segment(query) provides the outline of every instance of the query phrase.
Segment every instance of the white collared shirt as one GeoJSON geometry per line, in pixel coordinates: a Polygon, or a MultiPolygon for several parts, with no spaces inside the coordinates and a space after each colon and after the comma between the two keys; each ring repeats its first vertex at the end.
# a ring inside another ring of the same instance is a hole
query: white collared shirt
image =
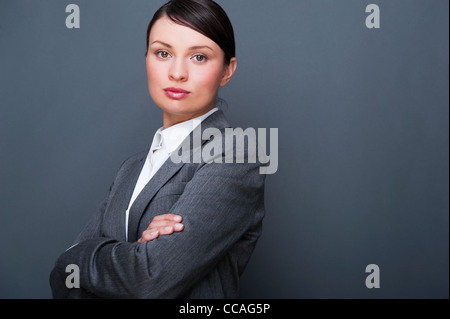
{"type": "MultiPolygon", "coordinates": [[[[128,229],[129,211],[136,198],[151,179],[163,164],[175,150],[177,150],[185,138],[206,118],[218,110],[217,108],[213,108],[212,110],[200,116],[190,120],[176,124],[165,129],[161,126],[155,133],[151,147],[134,189],[130,202],[126,211],[126,217],[125,227],[126,237],[128,240],[128,229]]],[[[163,215],[165,212],[161,212],[163,215]]]]}

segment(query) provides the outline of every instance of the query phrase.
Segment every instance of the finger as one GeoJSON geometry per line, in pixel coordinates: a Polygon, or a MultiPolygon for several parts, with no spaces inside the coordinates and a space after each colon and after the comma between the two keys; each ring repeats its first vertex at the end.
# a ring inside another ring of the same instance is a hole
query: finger
{"type": "Polygon", "coordinates": [[[159,235],[160,234],[158,230],[152,230],[148,231],[144,231],[141,238],[139,240],[140,243],[150,241],[158,237],[159,235]]]}
{"type": "Polygon", "coordinates": [[[154,216],[153,221],[165,220],[169,220],[177,222],[181,222],[182,221],[182,217],[180,215],[170,214],[164,214],[162,215],[154,216]]]}
{"type": "Polygon", "coordinates": [[[183,230],[184,229],[184,225],[180,223],[178,223],[174,225],[174,231],[177,231],[178,232],[183,230]]]}
{"type": "Polygon", "coordinates": [[[180,223],[176,223],[178,224],[163,227],[159,228],[158,228],[160,236],[161,235],[168,235],[173,233],[174,232],[178,232],[183,230],[184,226],[184,225],[180,223]]]}
{"type": "Polygon", "coordinates": [[[172,226],[168,226],[160,228],[160,234],[163,235],[168,235],[173,233],[174,231],[174,227],[172,226]]]}
{"type": "Polygon", "coordinates": [[[160,220],[156,221],[152,221],[148,227],[147,230],[149,230],[153,228],[162,228],[168,226],[172,226],[176,224],[176,222],[171,220],[172,221],[166,220],[160,220]]]}
{"type": "Polygon", "coordinates": [[[141,237],[138,241],[140,243],[150,241],[156,238],[160,235],[168,235],[173,233],[174,232],[178,232],[183,230],[184,229],[184,225],[180,223],[177,223],[172,226],[168,226],[157,228],[152,228],[145,231],[143,233],[141,237]]]}

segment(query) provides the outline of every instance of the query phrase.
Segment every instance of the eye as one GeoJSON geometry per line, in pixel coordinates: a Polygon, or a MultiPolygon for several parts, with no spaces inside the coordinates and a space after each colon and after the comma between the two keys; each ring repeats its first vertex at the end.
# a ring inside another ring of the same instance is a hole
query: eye
{"type": "Polygon", "coordinates": [[[166,51],[157,51],[156,53],[157,57],[161,58],[162,59],[166,59],[170,57],[170,54],[166,51]]]}
{"type": "Polygon", "coordinates": [[[193,57],[193,58],[195,62],[203,63],[204,62],[207,60],[207,57],[203,55],[199,54],[198,54],[193,57]]]}

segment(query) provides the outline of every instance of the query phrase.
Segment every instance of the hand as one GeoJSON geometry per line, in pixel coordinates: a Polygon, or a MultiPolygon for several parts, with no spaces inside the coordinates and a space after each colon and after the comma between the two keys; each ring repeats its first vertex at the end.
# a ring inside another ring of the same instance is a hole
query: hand
{"type": "Polygon", "coordinates": [[[178,232],[183,230],[184,226],[185,225],[181,224],[182,218],[181,216],[172,214],[166,214],[162,215],[155,216],[150,224],[147,229],[143,232],[141,237],[137,242],[142,243],[152,240],[156,238],[160,235],[168,235],[174,232],[178,232]]]}

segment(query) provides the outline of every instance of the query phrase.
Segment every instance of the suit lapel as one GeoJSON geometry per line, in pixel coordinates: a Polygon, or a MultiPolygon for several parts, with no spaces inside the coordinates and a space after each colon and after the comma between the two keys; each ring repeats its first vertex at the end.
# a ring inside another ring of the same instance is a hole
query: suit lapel
{"type": "Polygon", "coordinates": [[[149,203],[160,188],[185,164],[181,163],[176,164],[168,159],[155,174],[152,178],[147,184],[135,200],[129,211],[128,230],[128,241],[133,242],[138,239],[137,234],[139,222],[145,210],[149,203]]]}
{"type": "Polygon", "coordinates": [[[111,195],[111,201],[108,206],[111,208],[107,210],[109,222],[104,224],[105,231],[109,234],[114,234],[118,238],[125,241],[125,218],[124,213],[127,209],[136,183],[145,161],[147,152],[138,154],[136,159],[122,170],[120,172],[116,179],[115,184],[121,186],[116,188],[116,192],[111,195]]]}
{"type": "MultiPolygon", "coordinates": [[[[131,207],[129,212],[128,229],[128,241],[133,242],[137,240],[139,234],[137,234],[139,223],[144,212],[150,202],[161,187],[184,166],[184,162],[174,163],[169,157],[147,184],[138,196],[131,207]]],[[[191,158],[192,160],[193,144],[193,137],[198,130],[201,129],[200,138],[204,130],[211,127],[215,127],[220,129],[229,126],[222,111],[218,110],[212,114],[201,123],[201,126],[196,128],[186,139],[190,139],[190,150],[191,158]]],[[[131,190],[128,198],[131,198],[131,194],[137,181],[137,176],[133,184],[130,188],[131,190]]],[[[202,140],[200,144],[204,144],[207,140],[202,140]]]]}

